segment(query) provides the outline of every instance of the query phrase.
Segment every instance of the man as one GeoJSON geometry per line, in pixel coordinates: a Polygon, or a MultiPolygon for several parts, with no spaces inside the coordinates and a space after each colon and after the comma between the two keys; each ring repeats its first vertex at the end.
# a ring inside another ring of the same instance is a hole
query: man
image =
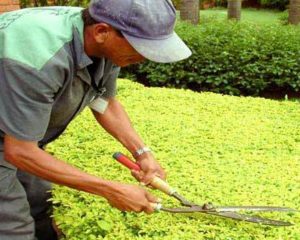
{"type": "Polygon", "coordinates": [[[175,22],[175,9],[169,0],[93,0],[86,11],[79,8],[61,7],[26,9],[0,15],[0,240],[56,239],[56,235],[52,228],[48,211],[50,207],[48,201],[51,182],[95,194],[106,198],[110,205],[124,211],[153,213],[150,203],[158,201],[141,187],[105,180],[86,173],[52,156],[43,150],[44,146],[58,137],[65,129],[71,120],[87,106],[91,108],[98,123],[128,149],[141,167],[142,171],[132,173],[138,180],[148,185],[155,174],[165,180],[165,172],[157,162],[149,149],[134,130],[126,113],[116,98],[116,80],[120,67],[141,62],[146,58],[158,62],[174,62],[188,57],[192,53],[173,31],[175,22]]]}

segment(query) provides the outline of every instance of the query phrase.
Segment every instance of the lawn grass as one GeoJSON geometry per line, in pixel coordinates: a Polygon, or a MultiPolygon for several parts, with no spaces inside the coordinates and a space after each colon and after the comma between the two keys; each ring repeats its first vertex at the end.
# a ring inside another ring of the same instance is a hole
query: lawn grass
{"type": "MultiPolygon", "coordinates": [[[[211,202],[217,205],[269,205],[285,206],[300,209],[300,174],[300,125],[299,102],[266,100],[259,98],[226,96],[212,93],[197,93],[187,90],[156,88],[147,88],[127,80],[119,80],[118,85],[119,98],[130,115],[134,125],[145,141],[154,151],[155,155],[167,172],[169,183],[190,200],[198,203],[211,202]]],[[[117,240],[226,240],[234,239],[241,240],[300,240],[300,214],[276,213],[262,213],[261,216],[289,221],[296,225],[289,227],[273,227],[241,222],[200,214],[180,214],[156,213],[152,215],[127,213],[122,213],[110,207],[103,198],[62,187],[56,186],[54,190],[55,220],[66,235],[66,240],[94,240],[98,239],[117,240]]],[[[116,163],[111,156],[116,151],[127,153],[122,146],[97,125],[88,108],[71,124],[61,138],[48,146],[47,150],[62,159],[92,174],[119,182],[137,184],[128,170],[116,163]]],[[[157,191],[149,190],[155,195],[163,199],[163,204],[175,207],[179,203],[157,191]]]]}
{"type": "MultiPolygon", "coordinates": [[[[279,18],[282,14],[282,12],[273,10],[267,10],[261,9],[263,10],[248,8],[244,9],[242,9],[241,17],[241,21],[245,21],[261,23],[277,23],[279,22],[279,18]]],[[[201,22],[201,17],[206,18],[211,17],[219,19],[227,19],[227,9],[223,8],[218,8],[214,9],[200,10],[200,20],[201,22]]]]}

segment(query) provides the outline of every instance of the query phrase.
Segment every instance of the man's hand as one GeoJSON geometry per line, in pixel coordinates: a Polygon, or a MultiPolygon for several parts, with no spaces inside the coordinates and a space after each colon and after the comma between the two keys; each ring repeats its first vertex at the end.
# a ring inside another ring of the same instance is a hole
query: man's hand
{"type": "Polygon", "coordinates": [[[139,172],[132,170],[132,175],[140,182],[141,182],[146,185],[149,185],[154,177],[156,176],[164,180],[166,180],[166,174],[165,172],[158,162],[156,161],[151,153],[145,153],[137,159],[137,162],[141,168],[141,171],[139,172]]]}
{"type": "Polygon", "coordinates": [[[153,213],[154,210],[150,203],[157,203],[158,201],[157,199],[145,190],[137,186],[112,182],[111,181],[110,186],[111,191],[105,193],[104,196],[108,201],[110,205],[122,211],[126,211],[141,212],[143,211],[148,214],[153,213]]]}

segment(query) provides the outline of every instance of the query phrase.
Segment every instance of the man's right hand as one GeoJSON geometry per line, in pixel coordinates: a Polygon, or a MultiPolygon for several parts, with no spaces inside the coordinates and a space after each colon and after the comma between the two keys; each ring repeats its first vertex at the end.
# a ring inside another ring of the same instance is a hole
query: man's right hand
{"type": "Polygon", "coordinates": [[[110,205],[122,211],[126,211],[141,212],[143,211],[148,214],[155,212],[153,208],[150,203],[157,203],[158,199],[142,188],[137,186],[113,182],[109,182],[109,188],[108,186],[109,191],[105,191],[106,193],[102,195],[107,199],[110,205]]]}

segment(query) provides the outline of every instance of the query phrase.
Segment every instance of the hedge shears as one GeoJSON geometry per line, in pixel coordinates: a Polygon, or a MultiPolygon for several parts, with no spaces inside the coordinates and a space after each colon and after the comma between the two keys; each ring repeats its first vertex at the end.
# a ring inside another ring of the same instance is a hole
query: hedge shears
{"type": "MultiPolygon", "coordinates": [[[[216,207],[211,203],[207,203],[200,205],[193,203],[187,200],[182,196],[165,181],[158,177],[154,177],[150,184],[153,188],[157,189],[170,196],[173,197],[179,201],[183,207],[175,208],[168,208],[159,203],[155,203],[151,206],[157,211],[163,211],[173,213],[191,213],[198,212],[211,215],[214,215],[227,218],[255,223],[266,225],[279,226],[290,226],[294,224],[278,220],[274,220],[257,216],[246,215],[237,212],[242,211],[267,212],[274,212],[272,211],[283,212],[296,212],[298,211],[287,207],[260,206],[222,206],[216,207]]],[[[113,156],[117,161],[131,170],[142,171],[139,165],[128,158],[128,157],[121,153],[117,152],[113,156]]]]}

